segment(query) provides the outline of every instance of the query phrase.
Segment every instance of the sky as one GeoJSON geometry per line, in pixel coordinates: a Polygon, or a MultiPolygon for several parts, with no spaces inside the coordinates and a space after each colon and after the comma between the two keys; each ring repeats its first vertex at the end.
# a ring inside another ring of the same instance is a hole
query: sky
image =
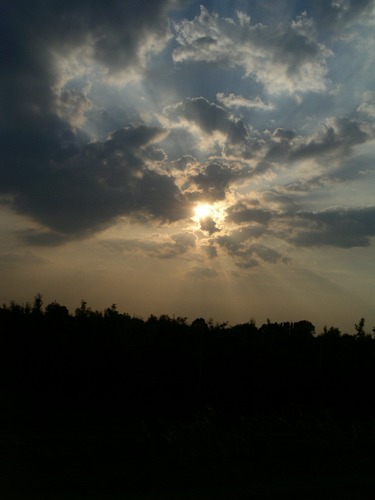
{"type": "Polygon", "coordinates": [[[198,2],[182,0],[33,0],[3,0],[0,9],[0,303],[31,301],[40,292],[46,303],[56,300],[73,311],[83,299],[94,309],[102,310],[116,302],[120,311],[147,318],[149,314],[204,318],[236,325],[254,318],[258,325],[266,321],[312,321],[319,331],[325,324],[353,333],[354,323],[364,316],[368,332],[375,324],[375,270],[374,247],[375,225],[375,5],[373,0],[230,0],[198,2]]]}

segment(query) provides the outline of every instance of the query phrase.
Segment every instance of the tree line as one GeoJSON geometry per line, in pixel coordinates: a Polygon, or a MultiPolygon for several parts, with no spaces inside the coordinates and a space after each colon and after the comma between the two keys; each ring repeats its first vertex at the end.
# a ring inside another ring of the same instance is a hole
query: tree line
{"type": "Polygon", "coordinates": [[[295,322],[267,322],[258,327],[254,320],[232,326],[199,318],[189,323],[185,317],[151,316],[146,320],[119,312],[115,304],[103,311],[92,310],[84,300],[72,315],[64,305],[53,302],[44,307],[42,297],[38,294],[32,303],[23,305],[13,302],[0,308],[0,388],[3,404],[11,404],[16,408],[39,408],[41,412],[53,409],[69,412],[89,409],[121,415],[183,415],[209,407],[226,414],[241,414],[301,411],[311,413],[328,410],[344,415],[374,415],[375,351],[374,333],[366,333],[364,318],[354,325],[354,334],[341,333],[337,327],[330,327],[317,334],[314,325],[306,320],[295,322]]]}

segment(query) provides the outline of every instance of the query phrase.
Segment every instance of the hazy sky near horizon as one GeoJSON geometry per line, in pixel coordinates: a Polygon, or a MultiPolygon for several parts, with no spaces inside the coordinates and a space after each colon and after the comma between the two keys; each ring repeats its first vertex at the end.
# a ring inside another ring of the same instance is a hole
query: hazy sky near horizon
{"type": "Polygon", "coordinates": [[[181,0],[74,0],[36,1],[4,0],[0,7],[0,250],[1,302],[28,301],[39,291],[47,302],[55,300],[74,309],[84,298],[92,308],[102,309],[116,302],[121,311],[142,316],[171,314],[239,323],[254,317],[257,322],[310,320],[319,327],[335,325],[349,332],[363,315],[369,332],[374,324],[375,267],[374,250],[375,222],[375,9],[374,0],[316,0],[312,1],[230,0],[200,2],[181,0]]]}

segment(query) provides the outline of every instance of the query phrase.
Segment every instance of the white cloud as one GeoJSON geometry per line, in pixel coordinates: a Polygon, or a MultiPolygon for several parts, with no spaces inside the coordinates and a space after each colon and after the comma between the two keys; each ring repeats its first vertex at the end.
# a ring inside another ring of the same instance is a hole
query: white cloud
{"type": "Polygon", "coordinates": [[[236,95],[232,93],[226,95],[221,92],[216,94],[216,99],[228,108],[241,108],[258,109],[268,111],[275,109],[273,105],[264,103],[262,99],[258,96],[253,99],[248,99],[240,95],[236,95]]]}

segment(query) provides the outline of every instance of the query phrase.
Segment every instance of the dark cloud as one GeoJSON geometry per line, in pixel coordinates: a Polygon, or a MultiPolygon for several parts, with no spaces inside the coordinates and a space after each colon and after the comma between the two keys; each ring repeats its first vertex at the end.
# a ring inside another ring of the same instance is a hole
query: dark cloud
{"type": "Polygon", "coordinates": [[[230,184],[234,182],[242,176],[244,172],[235,169],[217,162],[213,162],[202,167],[200,173],[189,177],[189,184],[192,183],[197,187],[204,199],[213,201],[218,200],[222,200],[226,197],[226,192],[230,184]]]}
{"type": "Polygon", "coordinates": [[[158,218],[166,222],[175,221],[189,217],[191,214],[192,205],[184,197],[176,186],[173,178],[165,175],[161,175],[156,172],[150,171],[145,173],[141,179],[136,183],[135,190],[135,211],[145,211],[152,218],[158,218]]]}
{"type": "Polygon", "coordinates": [[[249,251],[250,251],[259,257],[263,261],[271,263],[275,263],[280,261],[285,264],[291,261],[290,259],[284,256],[279,252],[275,250],[264,245],[258,244],[254,244],[249,247],[249,251]]]}
{"type": "Polygon", "coordinates": [[[266,161],[273,162],[292,162],[312,158],[319,162],[326,161],[329,156],[332,160],[345,159],[352,152],[353,148],[368,141],[372,137],[373,133],[369,132],[370,128],[368,123],[359,120],[352,117],[337,117],[326,120],[319,130],[309,137],[298,136],[295,131],[291,130],[278,128],[272,133],[267,131],[265,135],[264,157],[266,161]]]}
{"type": "Polygon", "coordinates": [[[225,234],[227,235],[222,235],[215,238],[215,241],[221,248],[225,249],[228,254],[236,259],[236,263],[241,267],[253,267],[258,265],[258,261],[252,257],[251,252],[248,252],[248,247],[236,238],[236,234],[225,234]]]}
{"type": "Polygon", "coordinates": [[[177,121],[183,119],[194,123],[199,126],[202,130],[208,134],[218,131],[225,134],[229,143],[236,144],[243,142],[247,137],[247,132],[241,120],[220,106],[210,102],[201,96],[196,98],[188,98],[181,102],[173,106],[168,106],[165,110],[165,115],[169,118],[177,121]]]}
{"type": "Polygon", "coordinates": [[[2,53],[0,60],[0,193],[12,199],[14,209],[30,216],[50,229],[51,233],[42,232],[28,235],[26,240],[37,243],[56,244],[69,235],[81,236],[106,226],[119,216],[139,212],[164,221],[175,220],[186,215],[186,203],[171,178],[148,168],[149,164],[162,161],[166,155],[153,144],[159,137],[160,130],[150,127],[128,127],[114,132],[107,140],[90,144],[88,138],[78,129],[92,103],[82,89],[64,87],[65,82],[95,61],[111,75],[140,72],[148,55],[164,47],[168,34],[167,11],[181,4],[178,0],[142,0],[138,2],[109,0],[105,5],[101,2],[84,0],[48,2],[37,0],[32,5],[27,1],[3,2],[1,6],[0,25],[0,42],[2,53]]]}
{"type": "Polygon", "coordinates": [[[345,117],[340,118],[336,118],[327,122],[322,130],[308,142],[297,146],[290,154],[291,159],[295,160],[312,157],[318,157],[328,154],[332,154],[343,157],[349,153],[354,146],[364,143],[369,139],[368,133],[363,130],[363,126],[360,121],[345,117]]]}
{"type": "Polygon", "coordinates": [[[227,220],[234,223],[239,224],[253,222],[264,225],[268,224],[272,217],[272,213],[266,210],[249,205],[244,202],[238,202],[237,204],[232,206],[227,209],[227,220]]]}
{"type": "Polygon", "coordinates": [[[57,112],[58,116],[74,127],[79,127],[84,121],[86,112],[90,109],[92,104],[89,98],[83,93],[79,91],[73,90],[63,90],[57,98],[57,112]]]}
{"type": "Polygon", "coordinates": [[[294,229],[289,235],[285,234],[286,239],[298,246],[330,246],[346,248],[369,246],[371,238],[375,235],[375,207],[369,207],[360,209],[338,209],[314,213],[304,212],[299,214],[294,223],[294,229]]]}
{"type": "Polygon", "coordinates": [[[202,243],[201,248],[205,251],[209,258],[214,258],[218,255],[216,246],[212,243],[211,243],[207,245],[203,244],[202,243]]]}
{"type": "Polygon", "coordinates": [[[222,234],[216,237],[215,241],[232,255],[243,260],[250,253],[270,262],[274,259],[283,260],[283,255],[274,255],[259,244],[254,245],[254,239],[260,239],[265,234],[278,239],[283,239],[297,246],[328,246],[346,248],[369,246],[371,242],[371,238],[375,236],[375,207],[359,208],[339,208],[317,212],[297,211],[297,205],[288,197],[276,195],[272,193],[265,193],[264,199],[275,205],[275,211],[249,206],[241,202],[229,208],[227,220],[242,225],[228,234],[222,234]],[[248,242],[252,242],[250,248],[248,242]]]}
{"type": "Polygon", "coordinates": [[[252,171],[251,175],[255,177],[257,176],[261,176],[265,174],[273,169],[273,165],[269,162],[265,160],[258,162],[252,171]]]}
{"type": "Polygon", "coordinates": [[[286,160],[291,151],[293,147],[293,142],[297,136],[295,132],[287,129],[278,128],[270,135],[268,145],[268,150],[265,156],[265,161],[275,161],[280,162],[286,160]]]}
{"type": "MultiPolygon", "coordinates": [[[[162,159],[161,152],[152,145],[163,134],[160,128],[141,126],[119,130],[109,136],[108,140],[89,144],[68,158],[58,159],[50,162],[48,169],[39,170],[34,167],[33,176],[28,183],[20,182],[12,188],[14,194],[13,205],[16,210],[30,215],[56,233],[79,237],[107,226],[115,221],[118,216],[131,215],[158,219],[164,222],[169,222],[190,216],[191,206],[178,189],[172,177],[157,172],[148,168],[148,162],[162,159]]],[[[48,238],[41,233],[34,241],[59,241],[51,234],[48,238]]],[[[27,241],[31,242],[36,238],[29,236],[27,241]]]]}
{"type": "MultiPolygon", "coordinates": [[[[227,220],[242,226],[228,235],[219,235],[215,240],[220,245],[226,248],[230,254],[241,257],[250,250],[244,247],[247,241],[252,241],[259,238],[264,234],[285,240],[297,246],[329,246],[345,248],[361,247],[370,245],[371,239],[375,234],[375,207],[359,208],[339,208],[317,212],[297,211],[297,205],[288,197],[275,195],[274,193],[265,193],[264,199],[275,205],[275,211],[262,209],[246,205],[243,201],[227,209],[228,215],[227,220]]],[[[252,254],[259,255],[253,243],[252,248],[252,254]]]]}
{"type": "Polygon", "coordinates": [[[235,259],[236,265],[240,268],[245,269],[249,269],[258,266],[261,261],[274,264],[278,262],[281,262],[285,264],[289,262],[289,259],[285,257],[279,252],[266,246],[258,244],[254,245],[248,244],[242,244],[234,251],[228,251],[235,259]]]}
{"type": "Polygon", "coordinates": [[[232,257],[233,257],[236,264],[239,268],[245,269],[249,269],[255,267],[259,265],[259,261],[254,255],[254,251],[249,244],[238,242],[235,234],[229,234],[227,235],[220,236],[216,238],[217,244],[222,248],[232,257]]]}
{"type": "Polygon", "coordinates": [[[267,191],[263,193],[263,197],[264,201],[270,204],[275,205],[278,210],[286,214],[291,214],[295,213],[298,209],[298,205],[295,200],[288,196],[281,194],[276,191],[267,191]]]}
{"type": "Polygon", "coordinates": [[[200,228],[202,231],[206,231],[211,235],[215,233],[216,232],[220,232],[220,230],[217,226],[217,224],[212,218],[208,217],[206,217],[200,221],[200,228]]]}
{"type": "Polygon", "coordinates": [[[25,230],[18,233],[20,238],[28,245],[37,246],[44,246],[51,247],[58,246],[70,240],[72,238],[68,235],[54,231],[52,231],[25,230]]]}
{"type": "Polygon", "coordinates": [[[163,42],[169,35],[169,27],[166,15],[170,9],[180,6],[187,2],[175,0],[140,0],[136,3],[130,0],[109,0],[104,4],[99,0],[57,0],[50,2],[35,0],[31,6],[29,2],[20,0],[14,2],[8,1],[2,2],[3,35],[7,43],[7,53],[21,57],[26,49],[34,58],[39,56],[34,51],[44,46],[45,51],[54,50],[67,52],[80,46],[89,46],[93,58],[111,72],[117,72],[133,66],[142,65],[142,59],[148,51],[156,51],[158,42],[163,42]],[[24,46],[26,41],[30,43],[29,47],[24,46]]]}
{"type": "Polygon", "coordinates": [[[287,193],[292,193],[298,195],[302,195],[315,190],[328,187],[333,184],[335,184],[340,181],[337,177],[331,176],[318,176],[308,179],[298,179],[285,185],[283,188],[287,193]]]}
{"type": "Polygon", "coordinates": [[[257,266],[261,261],[271,263],[281,262],[286,263],[290,261],[279,252],[265,245],[256,240],[265,232],[265,228],[257,226],[245,226],[225,234],[218,236],[213,240],[230,255],[233,257],[237,266],[243,269],[248,269],[257,266]]]}

